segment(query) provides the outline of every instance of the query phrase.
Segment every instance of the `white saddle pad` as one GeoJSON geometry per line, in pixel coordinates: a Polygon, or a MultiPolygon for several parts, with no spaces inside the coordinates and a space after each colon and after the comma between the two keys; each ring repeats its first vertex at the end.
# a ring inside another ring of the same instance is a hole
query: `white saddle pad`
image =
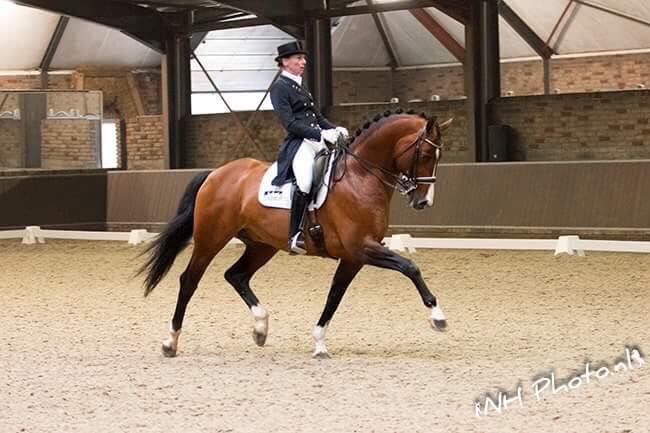
{"type": "MultiPolygon", "coordinates": [[[[271,184],[272,180],[277,176],[277,162],[274,162],[267,170],[264,175],[259,189],[258,196],[259,201],[263,206],[267,207],[287,209],[291,209],[292,193],[292,182],[288,182],[281,186],[276,186],[271,184]]],[[[309,210],[319,209],[325,201],[328,193],[333,162],[335,161],[336,153],[334,153],[330,159],[320,188],[316,197],[315,201],[309,204],[309,210]]]]}

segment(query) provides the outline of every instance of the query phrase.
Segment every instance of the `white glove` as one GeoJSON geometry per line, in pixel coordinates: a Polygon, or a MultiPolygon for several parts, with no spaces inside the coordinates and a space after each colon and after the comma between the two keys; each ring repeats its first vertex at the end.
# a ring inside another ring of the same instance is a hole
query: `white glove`
{"type": "Polygon", "coordinates": [[[348,130],[345,127],[339,126],[335,128],[337,132],[338,130],[341,135],[342,135],[343,139],[347,140],[349,138],[349,134],[348,130]]]}
{"type": "Polygon", "coordinates": [[[321,137],[326,141],[332,144],[336,143],[340,134],[340,132],[336,129],[326,129],[321,131],[321,137]]]}

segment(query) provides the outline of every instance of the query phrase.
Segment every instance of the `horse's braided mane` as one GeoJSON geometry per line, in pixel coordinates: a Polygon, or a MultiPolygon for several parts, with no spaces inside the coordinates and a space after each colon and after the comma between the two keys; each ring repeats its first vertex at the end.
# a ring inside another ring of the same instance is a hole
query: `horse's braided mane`
{"type": "MultiPolygon", "coordinates": [[[[380,121],[393,115],[397,115],[404,114],[412,115],[416,114],[415,110],[411,109],[407,111],[401,108],[399,108],[394,111],[388,110],[382,113],[376,114],[373,118],[368,120],[359,128],[355,132],[354,136],[350,136],[350,144],[367,130],[374,124],[380,121]]],[[[429,119],[428,118],[425,112],[422,112],[417,115],[425,119],[429,119]]]]}

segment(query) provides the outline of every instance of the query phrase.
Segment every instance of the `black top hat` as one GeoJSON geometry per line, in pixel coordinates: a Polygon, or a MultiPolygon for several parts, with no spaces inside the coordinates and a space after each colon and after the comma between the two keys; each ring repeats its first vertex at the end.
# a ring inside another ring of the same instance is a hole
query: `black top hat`
{"type": "Polygon", "coordinates": [[[278,55],[275,59],[276,63],[280,59],[286,57],[296,54],[308,54],[300,41],[294,41],[281,45],[277,47],[278,55]]]}

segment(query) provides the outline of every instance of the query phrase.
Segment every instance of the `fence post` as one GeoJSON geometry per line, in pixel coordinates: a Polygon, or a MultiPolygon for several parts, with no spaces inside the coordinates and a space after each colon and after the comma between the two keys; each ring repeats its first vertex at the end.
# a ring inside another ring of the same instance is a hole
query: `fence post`
{"type": "Polygon", "coordinates": [[[555,251],[555,256],[566,254],[571,256],[576,255],[583,257],[585,256],[584,250],[580,249],[580,240],[579,236],[560,236],[558,239],[555,251]]]}
{"type": "Polygon", "coordinates": [[[44,238],[40,234],[40,226],[27,226],[25,229],[23,238],[22,239],[22,243],[25,244],[45,243],[44,238]]]}

